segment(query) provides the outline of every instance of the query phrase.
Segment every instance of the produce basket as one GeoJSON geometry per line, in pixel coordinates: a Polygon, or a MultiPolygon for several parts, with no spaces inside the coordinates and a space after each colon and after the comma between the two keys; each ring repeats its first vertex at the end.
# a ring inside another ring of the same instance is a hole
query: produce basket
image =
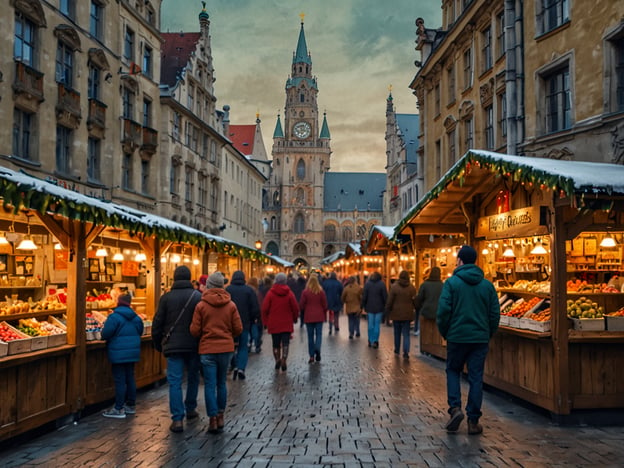
{"type": "Polygon", "coordinates": [[[571,318],[573,322],[575,330],[584,331],[605,331],[605,320],[602,318],[587,318],[583,319],[571,318]]]}
{"type": "Polygon", "coordinates": [[[32,340],[29,336],[19,331],[7,323],[4,320],[1,324],[6,326],[22,338],[14,340],[7,342],[8,347],[7,354],[12,355],[24,353],[31,351],[32,340]]]}
{"type": "Polygon", "coordinates": [[[31,351],[41,350],[42,349],[46,349],[48,346],[48,337],[47,335],[45,336],[38,336],[30,337],[31,341],[31,351]]]}
{"type": "Polygon", "coordinates": [[[609,331],[624,331],[624,316],[620,316],[604,315],[603,317],[605,321],[605,329],[609,331]]]}
{"type": "Polygon", "coordinates": [[[8,353],[8,344],[4,342],[0,341],[0,358],[6,356],[8,353]]]}

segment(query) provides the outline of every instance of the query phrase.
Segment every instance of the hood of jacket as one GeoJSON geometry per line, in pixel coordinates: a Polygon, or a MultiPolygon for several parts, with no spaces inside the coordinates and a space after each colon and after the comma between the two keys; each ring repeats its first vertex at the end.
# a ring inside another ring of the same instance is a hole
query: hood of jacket
{"type": "Polygon", "coordinates": [[[230,294],[225,290],[221,288],[211,288],[204,291],[202,295],[202,300],[215,307],[221,307],[225,305],[230,302],[231,298],[230,294]]]}
{"type": "Polygon", "coordinates": [[[290,289],[286,284],[277,284],[277,283],[272,286],[271,291],[280,296],[284,296],[288,295],[291,290],[290,289]]]}
{"type": "Polygon", "coordinates": [[[462,265],[455,269],[453,275],[461,279],[466,283],[471,285],[475,285],[481,282],[484,278],[484,274],[481,268],[474,264],[466,264],[462,265]]]}
{"type": "Polygon", "coordinates": [[[137,315],[133,309],[127,306],[123,305],[122,306],[118,306],[114,308],[114,311],[122,316],[127,320],[131,320],[137,315]]]}
{"type": "Polygon", "coordinates": [[[408,278],[400,277],[396,282],[399,286],[403,287],[407,287],[411,285],[410,279],[408,278]]]}
{"type": "Polygon", "coordinates": [[[230,282],[230,284],[241,285],[242,285],[246,284],[244,272],[237,270],[232,275],[230,282]]]}

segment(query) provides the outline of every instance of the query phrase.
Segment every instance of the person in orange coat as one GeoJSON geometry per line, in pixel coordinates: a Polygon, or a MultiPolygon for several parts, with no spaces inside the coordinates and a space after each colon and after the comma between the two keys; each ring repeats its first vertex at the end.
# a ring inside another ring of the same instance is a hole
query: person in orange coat
{"type": "Polygon", "coordinates": [[[209,432],[214,433],[222,431],[225,424],[224,419],[224,412],[227,405],[227,389],[226,385],[228,368],[234,349],[234,338],[242,333],[243,328],[239,313],[228,292],[224,288],[224,277],[220,272],[216,272],[208,277],[201,300],[195,308],[190,328],[190,334],[199,339],[199,350],[204,379],[204,388],[206,407],[209,418],[209,432]]]}
{"type": "Polygon", "coordinates": [[[275,278],[273,285],[266,295],[262,303],[261,310],[262,323],[266,326],[268,333],[272,334],[273,352],[275,360],[275,369],[287,370],[287,361],[290,338],[294,329],[293,324],[298,321],[299,313],[299,307],[295,296],[286,283],[288,279],[284,273],[278,273],[275,278]]]}

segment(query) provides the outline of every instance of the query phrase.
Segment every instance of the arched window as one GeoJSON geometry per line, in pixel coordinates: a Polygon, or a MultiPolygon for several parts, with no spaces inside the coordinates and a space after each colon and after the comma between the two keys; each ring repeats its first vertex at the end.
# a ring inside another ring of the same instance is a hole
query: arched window
{"type": "Polygon", "coordinates": [[[336,240],[336,229],[335,225],[331,224],[329,224],[325,226],[324,233],[324,241],[327,242],[335,242],[336,240]]]}
{"type": "Polygon", "coordinates": [[[270,222],[270,230],[273,231],[277,230],[277,218],[274,216],[272,216],[270,222]]]}
{"type": "Polygon", "coordinates": [[[304,205],[305,203],[305,196],[303,188],[298,188],[296,191],[295,200],[297,205],[304,205]]]}
{"type": "Polygon", "coordinates": [[[294,221],[294,232],[297,233],[304,233],[305,231],[305,219],[303,214],[299,213],[295,216],[294,221]]]}
{"type": "Polygon", "coordinates": [[[272,255],[279,256],[279,248],[277,244],[273,241],[269,241],[271,242],[268,242],[265,250],[267,253],[272,255]]]}
{"type": "Polygon", "coordinates": [[[357,230],[357,237],[358,239],[362,239],[366,238],[367,233],[367,229],[366,224],[361,223],[361,224],[358,225],[357,230]]]}
{"type": "Polygon", "coordinates": [[[275,191],[273,194],[273,205],[275,206],[279,206],[280,204],[280,196],[279,191],[275,191]]]}
{"type": "Polygon", "coordinates": [[[352,231],[350,227],[343,227],[342,232],[342,241],[345,242],[351,242],[353,239],[352,231]]]}
{"type": "Polygon", "coordinates": [[[301,242],[298,242],[294,247],[293,252],[294,256],[307,256],[307,248],[305,244],[301,242]]]}
{"type": "Polygon", "coordinates": [[[297,177],[299,180],[303,180],[305,177],[306,168],[305,167],[305,162],[302,160],[304,159],[300,159],[297,165],[297,177]]]}

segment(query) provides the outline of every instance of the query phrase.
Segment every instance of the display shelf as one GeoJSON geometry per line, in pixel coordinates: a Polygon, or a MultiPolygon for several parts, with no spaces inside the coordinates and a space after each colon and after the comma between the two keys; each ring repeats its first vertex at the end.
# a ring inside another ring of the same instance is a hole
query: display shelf
{"type": "Polygon", "coordinates": [[[536,292],[510,288],[499,288],[498,290],[499,292],[512,294],[537,297],[544,298],[550,298],[550,293],[536,292]]]}
{"type": "Polygon", "coordinates": [[[2,285],[4,286],[0,286],[0,290],[9,290],[28,289],[38,289],[43,287],[42,285],[16,286],[6,286],[2,285]]]}
{"type": "Polygon", "coordinates": [[[502,325],[498,327],[499,331],[537,340],[540,339],[548,339],[552,336],[551,332],[539,332],[526,329],[521,329],[502,325]]]}
{"type": "Polygon", "coordinates": [[[0,320],[16,320],[24,318],[35,318],[46,317],[52,315],[58,315],[66,313],[67,309],[63,308],[64,309],[44,310],[33,312],[34,311],[17,314],[5,315],[0,315],[0,320]]]}

